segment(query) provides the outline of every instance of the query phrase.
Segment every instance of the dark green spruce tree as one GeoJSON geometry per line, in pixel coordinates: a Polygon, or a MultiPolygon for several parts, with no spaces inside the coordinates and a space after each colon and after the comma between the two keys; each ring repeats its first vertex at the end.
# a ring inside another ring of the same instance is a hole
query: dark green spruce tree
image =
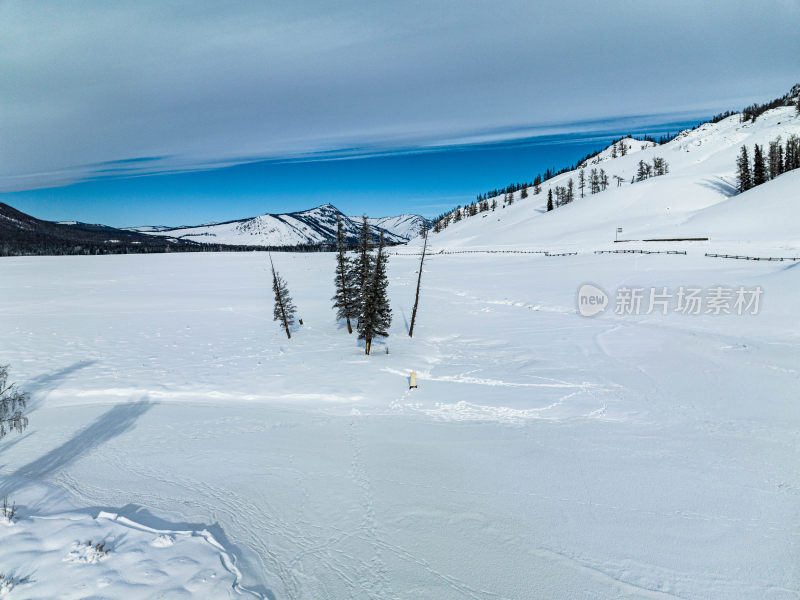
{"type": "Polygon", "coordinates": [[[291,339],[290,327],[294,325],[295,321],[296,308],[288,291],[287,284],[276,271],[270,257],[272,270],[273,282],[274,301],[273,320],[278,321],[285,330],[287,338],[291,339]]]}
{"type": "Polygon", "coordinates": [[[553,204],[553,194],[552,189],[551,187],[548,191],[547,210],[548,211],[552,211],[554,207],[553,204]]]}
{"type": "Polygon", "coordinates": [[[754,150],[753,170],[752,179],[752,185],[757,186],[763,184],[767,179],[766,163],[762,147],[756,144],[754,150]]]}
{"type": "Polygon", "coordinates": [[[750,189],[753,186],[748,153],[745,145],[741,147],[740,153],[737,159],[737,187],[739,192],[741,193],[750,189]]]}
{"type": "Polygon", "coordinates": [[[381,232],[380,241],[374,269],[365,289],[361,313],[358,322],[359,339],[365,340],[365,354],[370,354],[372,340],[377,336],[388,337],[391,323],[391,311],[387,294],[388,278],[386,269],[387,257],[384,251],[384,242],[383,233],[381,232]]]}
{"type": "Polygon", "coordinates": [[[342,226],[341,218],[337,216],[337,249],[335,279],[335,294],[332,299],[337,319],[346,319],[348,333],[353,334],[351,319],[358,318],[358,307],[359,291],[355,282],[353,265],[346,253],[346,246],[342,226]]]}
{"type": "Polygon", "coordinates": [[[370,252],[372,245],[370,237],[370,228],[366,216],[362,216],[362,227],[359,233],[359,245],[356,251],[356,255],[352,262],[352,280],[356,294],[356,304],[355,308],[356,314],[360,314],[362,311],[366,288],[371,277],[373,269],[373,259],[370,252]]]}

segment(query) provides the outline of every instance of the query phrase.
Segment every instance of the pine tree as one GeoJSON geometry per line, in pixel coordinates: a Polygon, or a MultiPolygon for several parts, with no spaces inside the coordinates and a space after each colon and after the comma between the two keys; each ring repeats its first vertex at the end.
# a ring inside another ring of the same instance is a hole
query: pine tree
{"type": "Polygon", "coordinates": [[[784,155],[784,171],[789,171],[800,168],[800,138],[796,135],[791,135],[787,140],[784,155]]]}
{"type": "Polygon", "coordinates": [[[566,202],[569,203],[573,201],[574,197],[574,185],[573,180],[571,177],[568,181],[566,198],[566,202]]]}
{"type": "Polygon", "coordinates": [[[537,175],[534,180],[534,194],[537,195],[541,192],[541,188],[542,178],[540,174],[537,174],[537,175]]]}
{"type": "Polygon", "coordinates": [[[609,180],[608,176],[604,170],[605,169],[600,169],[599,182],[602,191],[605,191],[607,189],[609,180]]]}
{"type": "Polygon", "coordinates": [[[746,146],[742,145],[739,156],[737,159],[737,174],[738,190],[740,193],[748,190],[752,187],[752,179],[748,155],[746,146]]]}
{"type": "Polygon", "coordinates": [[[494,198],[492,199],[491,208],[492,212],[494,212],[497,206],[497,202],[496,198],[494,198]]]}
{"type": "Polygon", "coordinates": [[[22,392],[16,389],[14,384],[7,384],[9,365],[4,366],[0,365],[0,440],[10,431],[15,430],[20,433],[27,427],[28,419],[23,415],[22,411],[26,408],[29,397],[28,392],[22,392]]]}
{"type": "Polygon", "coordinates": [[[369,224],[366,216],[362,216],[362,225],[359,235],[359,245],[356,251],[357,255],[352,262],[352,280],[356,295],[356,301],[354,309],[357,315],[361,313],[362,306],[365,290],[373,269],[372,257],[370,252],[372,247],[369,224]]]}
{"type": "Polygon", "coordinates": [[[765,160],[762,147],[756,144],[754,150],[753,174],[752,179],[752,185],[757,186],[765,182],[767,177],[765,160]]]}
{"type": "Polygon", "coordinates": [[[521,190],[520,197],[523,199],[528,197],[528,194],[527,187],[523,187],[521,190]]]}
{"type": "Polygon", "coordinates": [[[600,191],[600,181],[598,171],[596,168],[593,168],[590,173],[590,190],[592,194],[594,194],[600,191]]]}
{"type": "Polygon", "coordinates": [[[625,141],[621,140],[619,144],[620,151],[620,155],[622,156],[626,156],[627,154],[627,146],[625,141]]]}
{"type": "Polygon", "coordinates": [[[346,254],[346,248],[341,219],[337,215],[337,261],[335,275],[335,294],[332,299],[337,319],[346,319],[348,333],[352,334],[351,320],[358,317],[358,291],[354,278],[354,270],[351,261],[346,254]]]}
{"type": "Polygon", "coordinates": [[[768,168],[769,178],[774,179],[784,171],[783,149],[781,142],[781,136],[769,143],[768,158],[768,168]]]}
{"type": "Polygon", "coordinates": [[[294,325],[296,309],[294,305],[285,282],[276,271],[270,257],[272,270],[273,282],[274,301],[273,320],[278,321],[284,328],[288,339],[291,339],[290,327],[294,325]]]}
{"type": "Polygon", "coordinates": [[[640,182],[648,178],[648,171],[647,167],[649,166],[643,160],[639,160],[638,167],[636,177],[636,181],[640,182]]]}
{"type": "Polygon", "coordinates": [[[383,232],[381,232],[379,247],[373,273],[365,289],[364,300],[358,324],[359,339],[365,340],[365,353],[369,356],[372,340],[377,336],[388,337],[388,332],[391,322],[391,311],[387,297],[388,279],[386,269],[387,256],[384,252],[384,245],[383,232]]]}
{"type": "Polygon", "coordinates": [[[617,158],[618,155],[617,150],[617,143],[613,141],[612,146],[611,157],[613,158],[617,158]]]}
{"type": "Polygon", "coordinates": [[[548,190],[547,211],[552,211],[554,207],[553,204],[553,195],[552,188],[549,188],[548,190]]]}
{"type": "Polygon", "coordinates": [[[581,168],[579,172],[579,176],[578,180],[579,182],[578,186],[581,191],[581,195],[582,199],[585,195],[584,192],[586,184],[585,169],[581,168]]]}

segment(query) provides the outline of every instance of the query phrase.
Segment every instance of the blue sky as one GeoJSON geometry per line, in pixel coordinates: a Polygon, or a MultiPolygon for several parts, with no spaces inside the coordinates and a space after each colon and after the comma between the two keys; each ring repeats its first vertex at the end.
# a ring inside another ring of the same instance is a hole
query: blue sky
{"type": "Polygon", "coordinates": [[[331,202],[347,214],[381,216],[411,212],[431,217],[458,204],[471,203],[475,195],[514,182],[528,182],[548,168],[559,169],[606,145],[613,139],[629,133],[659,135],[691,127],[700,119],[681,114],[679,119],[661,117],[612,119],[600,122],[563,124],[565,132],[500,141],[471,143],[432,148],[396,149],[370,156],[363,150],[350,150],[345,158],[326,160],[315,158],[259,161],[224,168],[149,176],[103,177],[106,171],[117,173],[120,168],[138,168],[139,161],[103,166],[94,180],[65,186],[0,194],[1,200],[42,219],[99,222],[115,226],[195,224],[249,217],[268,212],[289,212],[331,202]]]}
{"type": "Polygon", "coordinates": [[[42,218],[103,222],[114,225],[195,223],[304,208],[328,201],[351,213],[387,214],[410,209],[430,215],[486,189],[529,178],[548,166],[562,167],[621,133],[672,129],[673,125],[784,94],[798,78],[800,3],[795,0],[766,0],[760,3],[719,0],[650,3],[625,0],[511,0],[341,1],[233,0],[226,2],[162,1],[38,3],[8,0],[0,3],[0,199],[42,218]]]}

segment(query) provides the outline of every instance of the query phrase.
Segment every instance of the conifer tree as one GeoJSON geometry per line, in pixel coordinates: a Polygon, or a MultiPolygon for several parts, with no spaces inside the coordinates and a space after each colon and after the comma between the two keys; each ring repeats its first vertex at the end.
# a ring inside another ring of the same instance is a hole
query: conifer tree
{"type": "Polygon", "coordinates": [[[578,186],[581,192],[581,199],[585,196],[584,192],[586,185],[585,169],[581,168],[579,172],[578,181],[579,181],[578,186]]]}
{"type": "Polygon", "coordinates": [[[781,136],[769,143],[768,158],[768,168],[769,178],[774,179],[784,171],[783,149],[781,142],[781,136]]]}
{"type": "Polygon", "coordinates": [[[800,168],[800,138],[796,135],[791,135],[787,140],[784,155],[784,171],[788,171],[800,168]]]}
{"type": "Polygon", "coordinates": [[[598,193],[600,190],[600,181],[598,171],[596,168],[593,168],[590,173],[590,190],[592,194],[598,193]]]}
{"type": "Polygon", "coordinates": [[[332,299],[337,319],[346,319],[348,333],[352,334],[352,328],[351,319],[358,318],[358,291],[354,277],[354,271],[352,263],[346,253],[346,248],[341,219],[337,215],[337,261],[335,273],[335,294],[332,299]]]}
{"type": "Polygon", "coordinates": [[[754,150],[754,160],[753,165],[752,186],[758,186],[766,181],[766,165],[762,147],[756,144],[754,150]]]}
{"type": "Polygon", "coordinates": [[[566,197],[566,202],[569,203],[573,201],[574,197],[574,185],[573,180],[571,177],[568,181],[566,197]]]}
{"type": "Polygon", "coordinates": [[[752,179],[748,155],[746,146],[742,145],[739,156],[737,159],[737,174],[738,190],[740,193],[746,191],[752,187],[752,179]]]}
{"type": "Polygon", "coordinates": [[[494,212],[497,206],[497,202],[496,198],[494,198],[492,199],[491,208],[492,212],[494,212]]]}
{"type": "Polygon", "coordinates": [[[15,430],[20,433],[27,427],[28,419],[23,415],[22,410],[26,408],[29,397],[28,392],[22,392],[15,388],[15,384],[8,384],[8,365],[0,365],[0,440],[10,431],[15,430]]]}
{"type": "Polygon", "coordinates": [[[296,309],[290,295],[285,280],[276,272],[270,256],[272,270],[273,282],[274,301],[273,320],[278,321],[284,328],[288,339],[291,339],[290,327],[294,325],[296,309]]]}
{"type": "Polygon", "coordinates": [[[537,195],[541,192],[541,188],[542,178],[540,174],[537,174],[537,175],[534,180],[534,194],[537,195]]]}
{"type": "MultiPolygon", "coordinates": [[[[352,263],[352,280],[356,295],[355,309],[356,313],[360,315],[364,296],[364,291],[371,276],[373,268],[373,260],[370,252],[372,247],[369,224],[365,215],[362,218],[362,225],[359,235],[359,245],[356,251],[357,255],[352,263]]],[[[447,222],[443,223],[446,227],[447,222]]]]}
{"type": "Polygon", "coordinates": [[[648,178],[648,166],[643,160],[639,160],[638,167],[636,177],[636,181],[640,182],[648,178]]]}
{"type": "Polygon", "coordinates": [[[552,188],[549,188],[548,190],[547,211],[552,211],[554,207],[553,204],[553,195],[552,188]]]}
{"type": "Polygon", "coordinates": [[[388,332],[391,322],[391,311],[387,295],[388,281],[386,269],[387,256],[384,252],[384,245],[383,232],[381,232],[380,241],[374,269],[365,289],[364,298],[358,324],[359,339],[365,340],[365,354],[370,354],[372,340],[377,336],[388,337],[388,332]]]}
{"type": "Polygon", "coordinates": [[[521,190],[520,197],[523,199],[528,197],[528,194],[527,187],[523,187],[521,190]]]}

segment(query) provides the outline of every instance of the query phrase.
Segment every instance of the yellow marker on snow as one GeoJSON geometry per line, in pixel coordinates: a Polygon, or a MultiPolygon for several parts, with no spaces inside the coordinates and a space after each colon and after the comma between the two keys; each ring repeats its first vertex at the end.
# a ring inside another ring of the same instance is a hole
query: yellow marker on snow
{"type": "Polygon", "coordinates": [[[416,388],[418,387],[416,381],[416,372],[412,370],[410,377],[410,384],[409,389],[416,388]]]}

